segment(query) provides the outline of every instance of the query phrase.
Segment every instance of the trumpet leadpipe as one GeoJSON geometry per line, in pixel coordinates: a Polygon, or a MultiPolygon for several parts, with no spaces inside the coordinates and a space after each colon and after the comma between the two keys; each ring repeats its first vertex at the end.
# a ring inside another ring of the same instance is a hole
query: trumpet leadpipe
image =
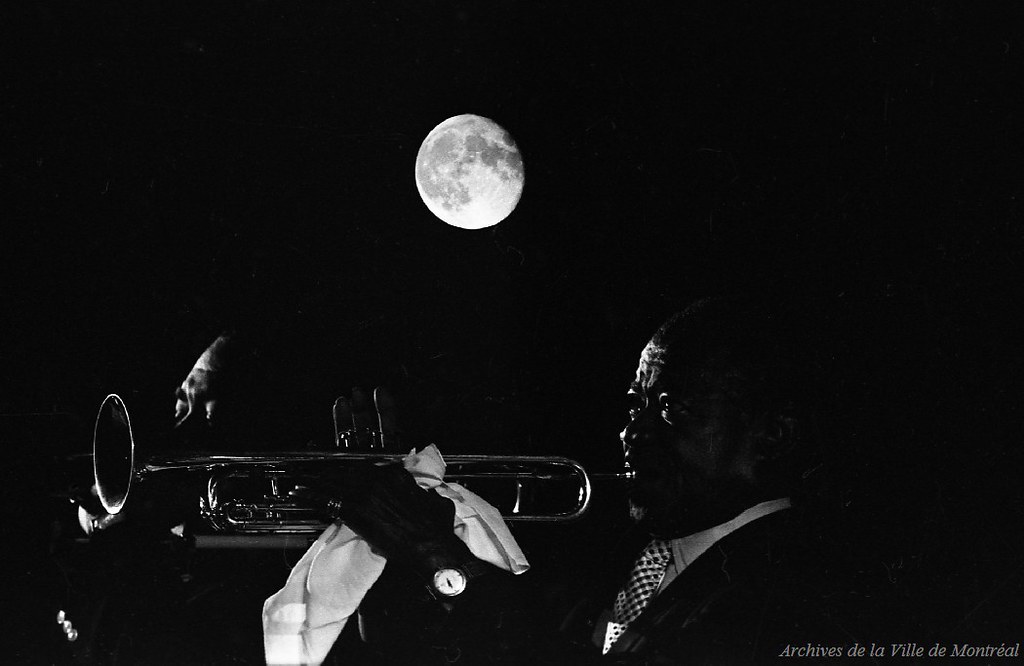
{"type": "Polygon", "coordinates": [[[590,479],[598,481],[606,481],[610,480],[615,481],[630,481],[635,477],[636,471],[627,468],[619,472],[593,472],[589,473],[590,479]]]}

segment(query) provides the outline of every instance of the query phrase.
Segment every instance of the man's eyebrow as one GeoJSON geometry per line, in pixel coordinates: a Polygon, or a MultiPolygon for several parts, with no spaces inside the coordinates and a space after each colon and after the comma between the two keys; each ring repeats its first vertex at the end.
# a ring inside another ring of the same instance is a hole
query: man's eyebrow
{"type": "Polygon", "coordinates": [[[639,393],[641,389],[640,383],[634,380],[630,385],[626,393],[639,393]]]}

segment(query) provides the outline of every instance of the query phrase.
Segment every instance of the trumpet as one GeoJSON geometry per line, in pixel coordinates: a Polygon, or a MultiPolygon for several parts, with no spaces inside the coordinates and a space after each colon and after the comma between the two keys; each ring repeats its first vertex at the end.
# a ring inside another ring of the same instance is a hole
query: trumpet
{"type": "MultiPolygon", "coordinates": [[[[94,428],[93,447],[94,478],[99,499],[107,513],[118,514],[126,507],[132,487],[162,477],[179,489],[198,487],[198,514],[214,533],[237,535],[276,535],[315,536],[329,525],[317,511],[294,501],[289,491],[311,483],[327,470],[362,464],[398,463],[404,456],[379,452],[321,451],[283,451],[260,453],[225,453],[211,452],[152,456],[138,461],[131,421],[125,404],[117,394],[110,394],[102,401],[94,428]]],[[[476,493],[497,507],[507,521],[564,522],[580,519],[591,507],[591,478],[579,463],[566,457],[479,455],[446,455],[445,482],[455,482],[476,493]]],[[[628,471],[622,474],[602,475],[628,479],[628,471]]]]}

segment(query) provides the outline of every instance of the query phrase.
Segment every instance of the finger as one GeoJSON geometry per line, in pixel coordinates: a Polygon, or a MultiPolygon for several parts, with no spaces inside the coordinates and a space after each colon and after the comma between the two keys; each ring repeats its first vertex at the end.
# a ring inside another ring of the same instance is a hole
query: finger
{"type": "Polygon", "coordinates": [[[116,525],[125,520],[126,516],[126,512],[120,512],[117,514],[105,514],[94,521],[94,526],[96,530],[103,530],[108,529],[116,525]]]}
{"type": "Polygon", "coordinates": [[[371,448],[374,444],[370,432],[375,426],[374,419],[372,414],[370,400],[364,391],[358,387],[352,388],[352,418],[353,424],[356,434],[356,438],[360,448],[371,448]]]}
{"type": "Polygon", "coordinates": [[[378,425],[383,445],[386,447],[390,444],[396,443],[397,435],[397,420],[395,404],[390,392],[386,389],[382,387],[377,387],[374,391],[373,396],[378,418],[378,425]]]}
{"type": "Polygon", "coordinates": [[[214,414],[216,410],[217,400],[213,399],[205,402],[205,415],[207,420],[211,422],[213,421],[214,414]]]}
{"type": "Polygon", "coordinates": [[[178,386],[175,390],[174,394],[176,399],[175,410],[175,419],[180,421],[182,417],[187,415],[189,405],[187,399],[187,394],[182,386],[178,386]]]}
{"type": "Polygon", "coordinates": [[[192,412],[191,404],[185,402],[183,406],[179,403],[176,407],[176,418],[174,427],[179,427],[188,420],[192,412]]]}

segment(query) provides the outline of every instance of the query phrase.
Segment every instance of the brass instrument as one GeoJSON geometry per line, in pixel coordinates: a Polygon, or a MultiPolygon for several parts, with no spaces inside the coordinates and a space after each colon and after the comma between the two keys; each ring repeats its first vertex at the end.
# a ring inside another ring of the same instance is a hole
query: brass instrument
{"type": "MultiPolygon", "coordinates": [[[[331,466],[399,462],[404,456],[382,452],[317,451],[285,451],[265,453],[197,453],[151,456],[142,462],[136,461],[136,447],[128,412],[120,397],[112,393],[102,402],[95,425],[93,458],[95,481],[100,501],[109,514],[117,514],[124,508],[133,485],[174,472],[201,479],[199,514],[214,532],[238,535],[317,535],[328,525],[317,512],[292,500],[289,491],[316,478],[331,466]]],[[[584,515],[590,506],[591,479],[579,463],[564,457],[474,455],[446,455],[445,482],[456,482],[490,501],[510,521],[572,521],[584,515]]],[[[625,479],[629,473],[611,475],[625,479]]]]}

